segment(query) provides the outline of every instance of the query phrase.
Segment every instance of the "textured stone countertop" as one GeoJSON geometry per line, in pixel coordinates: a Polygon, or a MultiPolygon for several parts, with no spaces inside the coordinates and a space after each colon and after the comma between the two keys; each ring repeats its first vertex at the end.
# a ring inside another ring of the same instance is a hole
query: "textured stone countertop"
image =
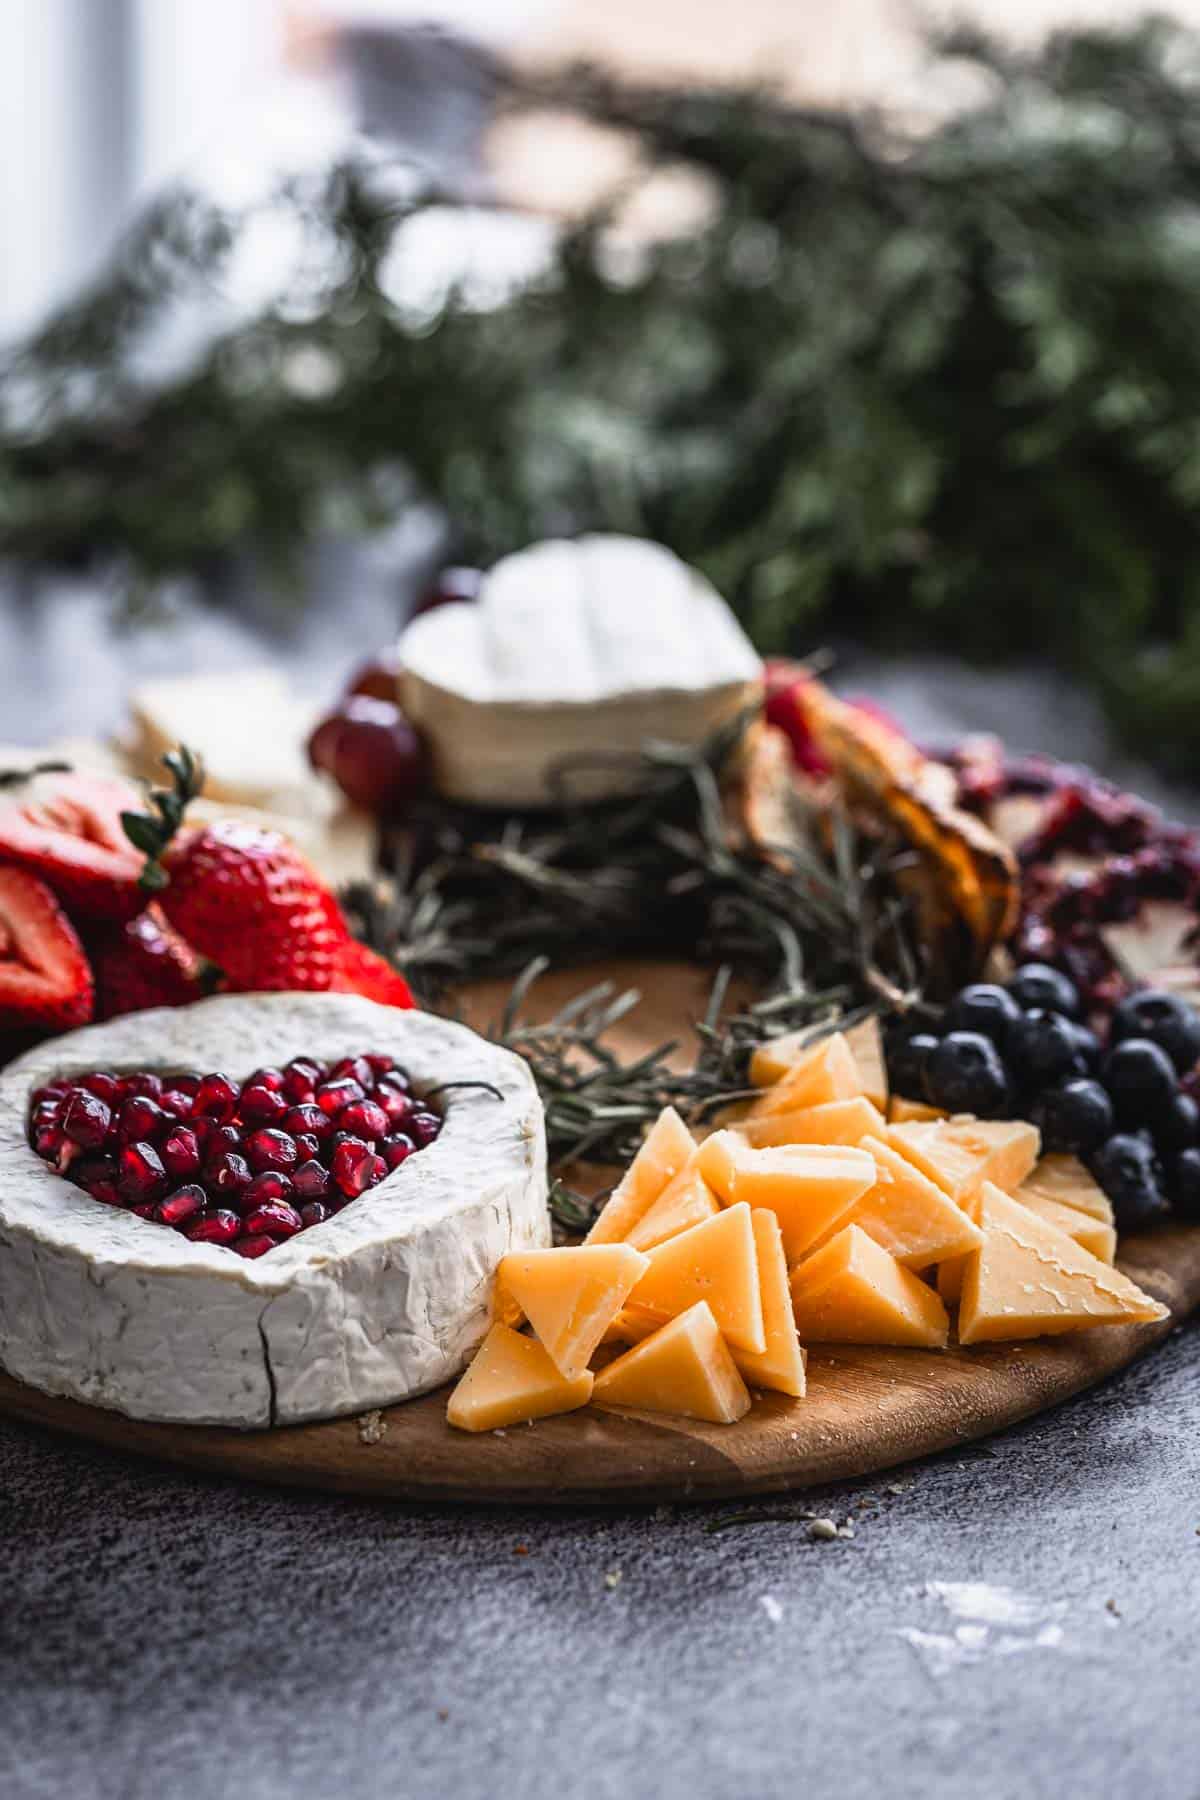
{"type": "MultiPolygon", "coordinates": [[[[448,1800],[592,1800],[925,1799],[1056,1800],[1070,1792],[1185,1800],[1200,1790],[1196,1626],[1200,1605],[1200,1337],[1186,1326],[1159,1352],[1094,1392],[991,1443],[797,1502],[856,1530],[852,1540],[813,1542],[802,1517],[711,1530],[733,1507],[602,1513],[422,1509],[282,1492],[195,1478],[0,1422],[0,1794],[7,1800],[448,1800]]],[[[46,609],[0,591],[0,742],[112,726],[130,670],[212,665],[254,649],[253,624],[189,619],[173,637],[114,638],[93,599],[74,589],[46,609]]],[[[1094,718],[1043,676],[976,677],[914,664],[854,670],[919,733],[1003,727],[1012,742],[1105,760],[1094,718]]],[[[385,562],[366,564],[349,628],[345,608],[289,640],[287,656],[327,682],[393,627],[399,594],[385,562]]]]}

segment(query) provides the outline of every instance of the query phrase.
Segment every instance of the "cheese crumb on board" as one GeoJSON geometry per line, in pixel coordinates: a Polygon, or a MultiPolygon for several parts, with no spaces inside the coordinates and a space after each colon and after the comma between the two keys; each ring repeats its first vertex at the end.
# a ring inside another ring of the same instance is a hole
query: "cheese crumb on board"
{"type": "Polygon", "coordinates": [[[752,1399],[708,1304],[699,1301],[607,1366],[596,1376],[594,1395],[595,1404],[667,1413],[718,1423],[733,1423],[749,1410],[752,1399]]]}

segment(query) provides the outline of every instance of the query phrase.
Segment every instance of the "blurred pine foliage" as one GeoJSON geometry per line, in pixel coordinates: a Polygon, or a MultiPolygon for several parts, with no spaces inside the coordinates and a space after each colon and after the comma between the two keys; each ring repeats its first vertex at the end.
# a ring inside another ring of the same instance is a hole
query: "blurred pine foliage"
{"type": "Polygon", "coordinates": [[[982,98],[935,129],[919,133],[878,117],[802,109],[769,92],[648,89],[580,68],[506,98],[516,108],[554,103],[631,133],[646,169],[684,164],[711,179],[718,204],[698,234],[615,257],[609,210],[564,234],[546,273],[490,309],[451,293],[433,315],[399,305],[387,271],[414,213],[457,198],[398,186],[386,164],[364,155],[281,195],[308,245],[303,286],[217,337],[181,372],[158,376],[148,348],[177,303],[219,286],[248,224],[187,193],[171,195],[139,224],[107,279],[6,360],[0,391],[0,550],[48,559],[108,556],[145,584],[250,542],[284,575],[317,529],[371,526],[416,492],[446,508],[463,556],[487,560],[555,530],[608,527],[653,535],[708,571],[767,651],[810,647],[831,629],[881,645],[1055,658],[1095,688],[1122,734],[1151,755],[1196,774],[1200,758],[1200,39],[1157,19],[1126,32],[1065,32],[1025,55],[961,30],[934,51],[972,69],[982,98]]]}

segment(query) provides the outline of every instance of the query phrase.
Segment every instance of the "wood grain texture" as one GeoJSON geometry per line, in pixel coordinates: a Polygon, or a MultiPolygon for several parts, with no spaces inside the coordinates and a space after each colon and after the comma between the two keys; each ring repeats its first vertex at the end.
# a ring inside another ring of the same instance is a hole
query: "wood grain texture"
{"type": "MultiPolygon", "coordinates": [[[[116,1448],[195,1468],[272,1483],[421,1500],[574,1503],[746,1498],[867,1474],[986,1435],[1059,1403],[1131,1362],[1162,1339],[1200,1303],[1200,1227],[1173,1227],[1123,1241],[1120,1266],[1170,1309],[1170,1318],[1154,1326],[1109,1328],[1024,1344],[931,1352],[820,1345],[809,1355],[809,1394],[803,1401],[757,1394],[751,1412],[735,1426],[723,1427],[638,1413],[581,1412],[478,1437],[454,1431],[445,1424],[446,1389],[382,1413],[382,1436],[358,1419],[256,1432],[150,1424],[47,1396],[0,1374],[0,1413],[116,1448]]],[[[607,978],[644,985],[647,999],[627,1027],[627,1048],[677,1036],[684,1040],[705,996],[708,979],[693,968],[622,964],[584,972],[588,981],[607,978]]],[[[480,1022],[492,1017],[505,988],[497,983],[472,995],[465,1011],[480,1022]]],[[[580,973],[548,981],[540,1005],[550,1007],[581,984],[580,973]]]]}

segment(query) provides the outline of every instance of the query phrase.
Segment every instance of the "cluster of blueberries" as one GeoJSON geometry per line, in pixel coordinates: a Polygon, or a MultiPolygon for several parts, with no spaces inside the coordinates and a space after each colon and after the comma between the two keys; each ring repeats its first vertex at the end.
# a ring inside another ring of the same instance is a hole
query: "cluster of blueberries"
{"type": "Polygon", "coordinates": [[[1048,965],[1023,965],[1006,985],[975,984],[960,991],[934,1026],[894,1027],[888,1042],[889,1077],[896,1092],[954,1113],[1027,1118],[1041,1129],[1043,1150],[1081,1156],[1112,1202],[1119,1230],[1137,1229],[1165,1216],[1172,1207],[1179,1216],[1200,1221],[1200,1105],[1180,1084],[1200,1063],[1200,1015],[1179,996],[1154,988],[1132,993],[1115,1008],[1106,1045],[1083,1023],[1080,995],[1068,977],[1048,965]]]}

